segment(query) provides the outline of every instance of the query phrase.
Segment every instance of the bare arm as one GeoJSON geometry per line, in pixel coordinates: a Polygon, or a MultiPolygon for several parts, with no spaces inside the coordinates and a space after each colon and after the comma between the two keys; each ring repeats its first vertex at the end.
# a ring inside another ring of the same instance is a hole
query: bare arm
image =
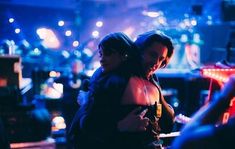
{"type": "Polygon", "coordinates": [[[162,105],[162,114],[159,120],[159,122],[162,134],[163,133],[167,133],[171,132],[173,127],[174,121],[174,111],[172,107],[166,102],[163,96],[162,96],[160,100],[160,102],[162,105]]]}

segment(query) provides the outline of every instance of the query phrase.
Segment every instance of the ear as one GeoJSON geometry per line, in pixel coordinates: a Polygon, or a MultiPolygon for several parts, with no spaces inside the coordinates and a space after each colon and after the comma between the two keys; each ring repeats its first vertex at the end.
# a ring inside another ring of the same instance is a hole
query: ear
{"type": "Polygon", "coordinates": [[[169,58],[167,57],[162,63],[160,67],[161,68],[165,68],[169,62],[169,58]]]}

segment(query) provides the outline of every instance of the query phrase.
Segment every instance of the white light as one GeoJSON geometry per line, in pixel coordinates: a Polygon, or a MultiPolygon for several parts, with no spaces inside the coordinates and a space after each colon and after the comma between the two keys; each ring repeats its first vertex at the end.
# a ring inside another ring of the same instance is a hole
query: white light
{"type": "Polygon", "coordinates": [[[93,30],[92,35],[94,38],[98,38],[99,36],[99,32],[98,31],[94,31],[93,30]]]}
{"type": "Polygon", "coordinates": [[[57,117],[54,117],[52,121],[53,123],[57,123],[64,122],[64,118],[60,116],[55,116],[57,117]]]}
{"type": "Polygon", "coordinates": [[[76,57],[81,57],[81,52],[80,52],[77,50],[75,50],[74,53],[74,55],[78,56],[76,57]]]}
{"type": "Polygon", "coordinates": [[[200,34],[196,33],[193,35],[193,41],[196,43],[200,43],[201,39],[200,41],[200,34]]]}
{"type": "Polygon", "coordinates": [[[33,53],[33,55],[40,55],[41,53],[41,52],[38,48],[34,48],[33,53]]]}
{"type": "Polygon", "coordinates": [[[160,16],[161,13],[160,12],[150,11],[143,11],[142,14],[149,17],[154,18],[160,16]]]}
{"type": "Polygon", "coordinates": [[[85,72],[87,76],[91,77],[95,71],[97,69],[92,69],[94,70],[88,70],[85,72]]]}
{"type": "Polygon", "coordinates": [[[46,28],[38,28],[40,29],[36,29],[38,30],[36,31],[39,36],[40,39],[45,39],[46,38],[47,30],[46,28]]]}
{"type": "Polygon", "coordinates": [[[191,24],[194,26],[198,25],[197,24],[197,22],[194,18],[192,21],[191,19],[191,24]]]}
{"type": "Polygon", "coordinates": [[[68,51],[64,50],[63,49],[62,54],[65,58],[69,58],[70,55],[68,51]]]}
{"type": "Polygon", "coordinates": [[[59,22],[58,20],[58,26],[64,26],[64,21],[60,20],[59,22]]]}
{"type": "Polygon", "coordinates": [[[102,27],[103,26],[103,22],[101,21],[97,21],[96,24],[97,27],[102,27]]]}
{"type": "Polygon", "coordinates": [[[9,18],[9,23],[13,23],[14,22],[14,18],[9,18]]]}
{"type": "Polygon", "coordinates": [[[185,26],[189,27],[191,24],[189,19],[184,19],[184,22],[185,26]]]}
{"type": "Polygon", "coordinates": [[[93,52],[88,48],[84,48],[83,52],[89,57],[91,57],[93,54],[93,52]]]}
{"type": "Polygon", "coordinates": [[[79,41],[74,41],[73,43],[73,47],[78,47],[79,45],[79,41]]]}
{"type": "Polygon", "coordinates": [[[60,129],[65,129],[66,127],[65,122],[63,117],[59,116],[58,116],[54,118],[53,119],[52,121],[58,131],[60,129]]]}
{"type": "Polygon", "coordinates": [[[185,29],[186,27],[186,25],[182,22],[179,24],[180,28],[185,29]]]}
{"type": "Polygon", "coordinates": [[[18,28],[16,28],[15,31],[16,34],[20,33],[21,30],[18,28]]]}
{"type": "Polygon", "coordinates": [[[173,106],[176,107],[180,106],[179,105],[179,103],[178,102],[174,102],[173,106]]]}
{"type": "Polygon", "coordinates": [[[182,42],[187,42],[188,40],[188,36],[186,34],[182,34],[180,40],[182,42]]]}
{"type": "Polygon", "coordinates": [[[60,44],[59,40],[56,35],[53,31],[53,30],[45,28],[38,28],[40,29],[36,29],[38,30],[36,31],[40,38],[41,39],[43,39],[43,43],[46,47],[51,48],[57,48],[61,45],[60,44]]]}
{"type": "Polygon", "coordinates": [[[164,17],[159,17],[158,21],[159,23],[164,25],[165,23],[166,25],[166,18],[164,17]]]}
{"type": "Polygon", "coordinates": [[[213,24],[212,20],[208,20],[206,23],[209,25],[212,25],[213,24]]]}
{"type": "Polygon", "coordinates": [[[71,30],[67,30],[65,33],[65,35],[69,37],[69,36],[73,35],[72,34],[71,30]]]}

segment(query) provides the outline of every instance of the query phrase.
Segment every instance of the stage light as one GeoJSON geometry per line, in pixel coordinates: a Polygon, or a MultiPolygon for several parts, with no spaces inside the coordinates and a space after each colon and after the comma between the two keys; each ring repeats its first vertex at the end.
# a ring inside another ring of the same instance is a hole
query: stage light
{"type": "Polygon", "coordinates": [[[220,82],[227,82],[229,78],[232,74],[235,74],[235,69],[211,69],[205,68],[201,70],[202,76],[204,76],[210,78],[211,78],[220,82]]]}
{"type": "Polygon", "coordinates": [[[19,34],[21,30],[18,28],[16,28],[15,31],[16,34],[19,34]]]}
{"type": "Polygon", "coordinates": [[[13,23],[14,22],[14,18],[9,18],[9,23],[13,23]]]}
{"type": "Polygon", "coordinates": [[[37,29],[36,33],[38,34],[40,39],[45,39],[46,38],[47,30],[46,28],[40,28],[38,29],[37,29]]]}
{"type": "Polygon", "coordinates": [[[97,21],[96,24],[97,27],[102,27],[103,26],[103,22],[101,21],[97,21]]]}
{"type": "Polygon", "coordinates": [[[40,38],[41,39],[43,39],[42,44],[43,42],[43,45],[49,48],[58,48],[60,45],[60,43],[57,37],[53,31],[53,30],[45,28],[38,28],[40,29],[36,29],[38,30],[36,31],[40,38]]]}
{"type": "Polygon", "coordinates": [[[164,17],[159,17],[158,20],[159,23],[163,25],[166,25],[166,18],[164,17]]]}
{"type": "Polygon", "coordinates": [[[92,69],[94,70],[88,70],[84,73],[88,76],[91,77],[95,71],[97,69],[92,69]]]}
{"type": "Polygon", "coordinates": [[[59,22],[58,20],[58,26],[64,26],[64,21],[60,20],[59,22]]]}
{"type": "Polygon", "coordinates": [[[99,37],[99,32],[97,31],[93,31],[92,33],[92,37],[97,38],[99,37]]]}
{"type": "Polygon", "coordinates": [[[74,53],[75,56],[80,57],[81,57],[81,52],[80,52],[77,50],[75,50],[74,53]]]}
{"type": "Polygon", "coordinates": [[[150,11],[143,11],[142,14],[149,17],[154,18],[160,16],[162,14],[160,12],[150,11]]]}
{"type": "Polygon", "coordinates": [[[63,49],[62,54],[65,58],[69,58],[70,55],[68,51],[64,50],[63,49]]]}
{"type": "Polygon", "coordinates": [[[58,77],[60,77],[61,74],[59,73],[61,72],[51,71],[49,72],[49,76],[53,78],[58,77]]]}
{"type": "Polygon", "coordinates": [[[59,116],[57,116],[52,119],[52,123],[53,127],[52,126],[53,130],[52,128],[53,131],[57,131],[61,129],[65,129],[66,127],[66,125],[63,117],[59,116]]]}
{"type": "Polygon", "coordinates": [[[191,21],[191,25],[196,26],[197,25],[197,21],[194,19],[192,20],[191,21]]]}
{"type": "Polygon", "coordinates": [[[73,41],[73,47],[78,47],[79,45],[79,41],[73,41]]]}
{"type": "Polygon", "coordinates": [[[38,48],[34,48],[32,52],[32,54],[36,56],[41,55],[41,52],[38,48]]]}
{"type": "Polygon", "coordinates": [[[193,41],[196,43],[200,43],[201,42],[200,38],[200,34],[196,33],[193,35],[193,41]]]}
{"type": "Polygon", "coordinates": [[[190,27],[191,25],[190,20],[188,19],[184,19],[184,23],[186,27],[190,27]]]}
{"type": "Polygon", "coordinates": [[[212,17],[213,16],[207,16],[207,20],[208,19],[206,23],[206,24],[211,25],[213,24],[212,17]]]}
{"type": "Polygon", "coordinates": [[[188,42],[188,36],[186,34],[182,34],[180,38],[180,41],[184,43],[188,42]]]}
{"type": "Polygon", "coordinates": [[[89,48],[84,48],[83,53],[84,53],[89,57],[90,57],[94,54],[93,53],[89,48]]]}
{"type": "Polygon", "coordinates": [[[179,25],[181,29],[186,29],[186,27],[185,23],[181,22],[179,25]]]}
{"type": "Polygon", "coordinates": [[[72,35],[72,34],[71,30],[67,30],[65,33],[66,36],[68,37],[72,35]]]}

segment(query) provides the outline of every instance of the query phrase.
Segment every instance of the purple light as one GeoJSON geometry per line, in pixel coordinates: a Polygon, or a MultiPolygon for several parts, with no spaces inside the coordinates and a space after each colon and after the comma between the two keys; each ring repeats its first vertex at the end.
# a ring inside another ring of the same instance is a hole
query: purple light
{"type": "Polygon", "coordinates": [[[101,21],[97,21],[96,24],[97,27],[102,27],[103,26],[103,22],[101,21]]]}

